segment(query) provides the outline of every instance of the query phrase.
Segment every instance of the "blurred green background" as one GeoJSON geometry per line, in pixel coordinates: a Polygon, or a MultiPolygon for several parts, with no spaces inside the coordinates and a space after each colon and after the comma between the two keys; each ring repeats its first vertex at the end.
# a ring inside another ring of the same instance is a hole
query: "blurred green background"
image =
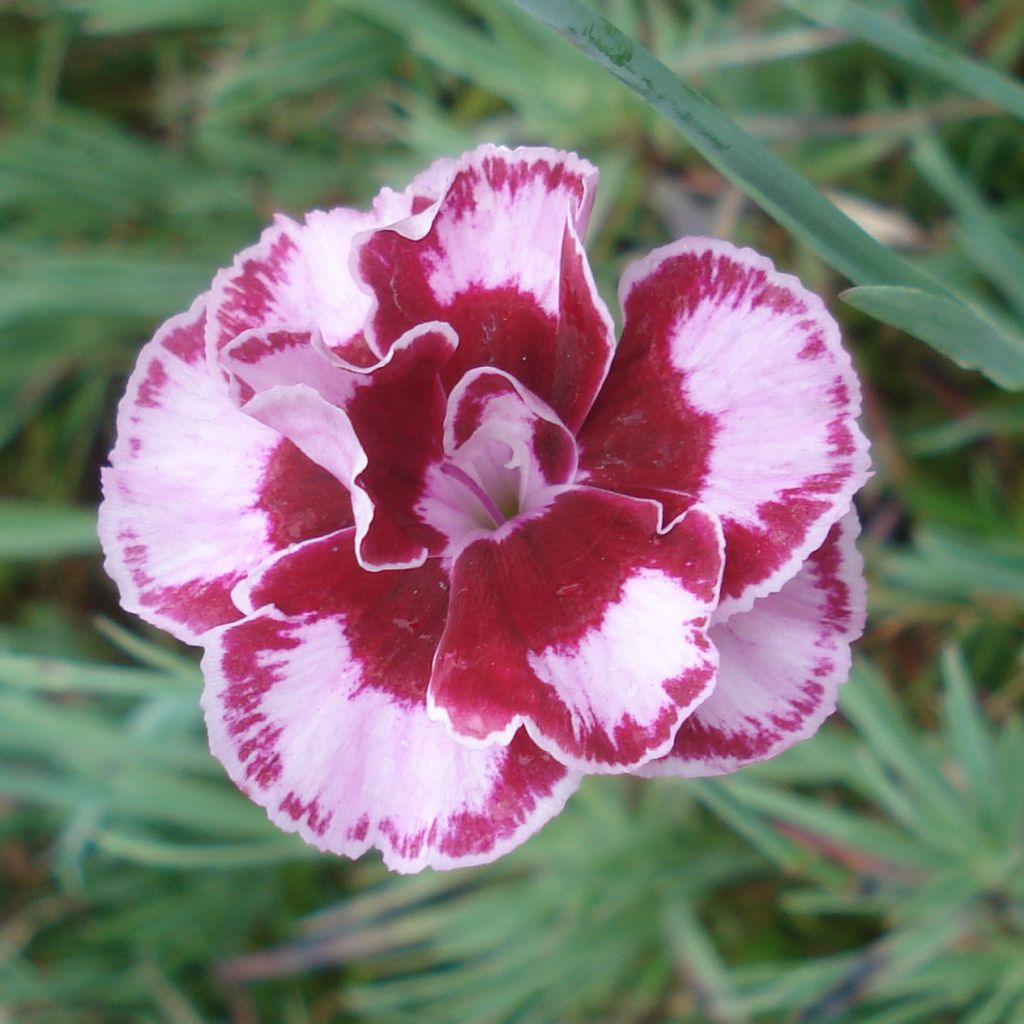
{"type": "Polygon", "coordinates": [[[1022,0],[780,0],[611,0],[593,4],[444,0],[5,0],[0,18],[0,1022],[69,1022],[610,1022],[1019,1024],[1024,1018],[1024,761],[1022,631],[1024,620],[1024,325],[1024,62],[1022,0]],[[98,556],[93,517],[117,400],[139,347],[165,317],[184,308],[276,212],[366,203],[383,183],[399,187],[435,156],[456,154],[483,140],[574,148],[600,166],[603,180],[587,246],[606,300],[628,261],[682,234],[713,234],[753,245],[827,297],[863,377],[876,475],[862,497],[872,616],[841,711],[817,737],[773,762],[718,781],[593,779],[540,835],[496,865],[454,873],[389,878],[374,854],[355,864],[323,857],[270,827],[205,753],[194,655],[121,613],[98,556]],[[662,89],[641,46],[681,78],[662,89]],[[539,14],[606,62],[602,68],[532,15],[539,14]]]}

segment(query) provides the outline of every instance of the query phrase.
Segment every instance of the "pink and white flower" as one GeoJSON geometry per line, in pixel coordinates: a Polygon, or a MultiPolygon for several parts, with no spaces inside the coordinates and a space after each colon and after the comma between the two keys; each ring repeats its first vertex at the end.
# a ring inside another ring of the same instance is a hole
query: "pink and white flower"
{"type": "Polygon", "coordinates": [[[627,268],[620,291],[625,326],[618,345],[582,248],[598,172],[572,153],[485,146],[431,167],[402,192],[381,191],[368,212],[337,209],[275,224],[144,348],[119,410],[117,443],[105,474],[100,535],[125,608],[205,651],[203,701],[212,749],[237,784],[280,826],[327,850],[355,857],[374,845],[396,871],[489,862],[520,843],[560,810],[584,773],[712,775],[773,755],[814,731],[833,708],[865,613],[852,498],[868,475],[867,445],[856,424],[860,389],[822,302],[750,250],[696,237],[669,244],[627,268]]]}

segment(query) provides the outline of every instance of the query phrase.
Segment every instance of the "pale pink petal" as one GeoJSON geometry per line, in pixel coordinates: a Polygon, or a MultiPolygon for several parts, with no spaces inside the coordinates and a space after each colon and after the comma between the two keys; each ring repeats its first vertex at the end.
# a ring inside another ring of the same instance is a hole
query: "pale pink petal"
{"type": "Polygon", "coordinates": [[[459,350],[445,372],[449,389],[473,366],[492,366],[509,372],[552,407],[572,430],[581,423],[606,372],[613,346],[611,319],[596,290],[579,239],[590,216],[597,170],[574,155],[544,148],[511,150],[484,145],[454,162],[448,187],[439,203],[404,222],[370,233],[357,242],[353,266],[375,295],[366,331],[381,352],[416,323],[433,319],[451,323],[460,338],[459,350]]]}
{"type": "Polygon", "coordinates": [[[707,638],[708,621],[717,601],[721,567],[721,534],[717,521],[696,507],[665,533],[659,533],[657,505],[587,488],[562,489],[542,512],[516,520],[470,544],[456,559],[452,570],[452,601],[430,684],[430,707],[465,743],[504,743],[524,724],[535,742],[572,769],[599,772],[625,771],[668,751],[681,721],[707,696],[715,682],[717,658],[707,638]]]}
{"type": "Polygon", "coordinates": [[[805,290],[795,278],[776,272],[768,259],[724,242],[686,238],[658,250],[626,270],[620,289],[625,318],[624,334],[606,384],[580,436],[582,473],[591,484],[664,500],[670,517],[689,501],[699,501],[721,517],[726,539],[726,565],[721,601],[727,610],[748,609],[756,598],[778,589],[819,545],[868,477],[867,443],[855,422],[860,406],[860,388],[839,339],[838,328],[818,298],[805,290]]]}
{"type": "Polygon", "coordinates": [[[699,776],[726,773],[752,762],[770,758],[802,739],[810,737],[835,708],[838,688],[848,677],[851,663],[850,644],[861,635],[865,619],[865,588],[860,557],[853,543],[860,529],[853,510],[830,530],[824,544],[810,556],[801,570],[777,592],[757,600],[751,609],[714,623],[710,635],[720,655],[719,682],[713,693],[680,728],[670,755],[641,769],[642,774],[699,776]]]}
{"type": "Polygon", "coordinates": [[[290,439],[305,455],[345,484],[351,490],[360,562],[368,569],[398,569],[418,565],[444,545],[444,539],[416,510],[425,491],[428,467],[441,461],[443,420],[446,400],[438,373],[458,344],[452,331],[446,324],[426,323],[411,330],[393,346],[385,358],[367,370],[332,366],[333,383],[323,389],[341,403],[340,408],[308,384],[281,385],[257,392],[243,407],[245,412],[290,439]]]}
{"type": "Polygon", "coordinates": [[[252,398],[255,394],[273,387],[300,384],[309,386],[334,405],[344,407],[360,378],[356,371],[366,369],[359,364],[351,364],[328,348],[317,331],[288,331],[272,328],[258,328],[245,331],[223,348],[216,359],[228,376],[231,393],[240,405],[252,398]]]}
{"type": "Polygon", "coordinates": [[[301,224],[279,214],[257,244],[238,254],[231,267],[219,272],[212,288],[209,340],[217,351],[247,329],[269,327],[295,331],[319,330],[328,347],[356,365],[368,365],[384,354],[367,346],[361,329],[371,305],[370,296],[354,281],[349,266],[355,236],[404,219],[435,201],[450,177],[451,161],[441,159],[416,178],[405,192],[383,189],[375,199],[371,210],[365,212],[344,208],[309,212],[301,224]]]}
{"type": "Polygon", "coordinates": [[[353,522],[347,491],[274,432],[240,412],[230,398],[224,377],[210,370],[204,343],[205,300],[202,296],[188,313],[170,319],[142,351],[118,411],[118,440],[103,475],[104,500],[100,510],[100,535],[106,556],[106,569],[120,587],[123,607],[192,644],[205,630],[239,617],[229,595],[234,585],[259,563],[287,545],[336,530],[353,522]]]}
{"type": "Polygon", "coordinates": [[[264,807],[273,823],[324,850],[356,857],[372,846],[383,850],[385,864],[401,873],[487,863],[515,847],[560,811],[579,779],[520,734],[506,746],[477,751],[458,744],[426,714],[425,697],[433,653],[444,622],[448,584],[436,561],[404,572],[366,573],[355,560],[352,530],[289,551],[239,596],[240,604],[261,610],[207,636],[203,667],[207,684],[203,699],[212,750],[242,790],[264,807]]]}

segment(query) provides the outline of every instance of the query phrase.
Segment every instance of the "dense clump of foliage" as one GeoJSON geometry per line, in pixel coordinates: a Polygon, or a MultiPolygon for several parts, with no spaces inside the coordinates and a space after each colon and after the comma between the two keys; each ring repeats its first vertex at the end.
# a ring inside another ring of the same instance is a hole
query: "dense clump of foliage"
{"type": "Polygon", "coordinates": [[[615,0],[584,6],[570,0],[16,0],[0,8],[0,815],[0,1007],[22,1022],[570,1021],[1010,1023],[1024,1017],[1024,684],[1020,627],[1024,618],[1024,190],[1024,89],[1013,79],[1024,58],[1024,13],[1018,0],[939,0],[913,3],[615,0]],[[604,173],[588,247],[606,298],[628,260],[680,234],[711,234],[754,244],[830,299],[865,383],[876,474],[861,500],[872,615],[841,713],[816,737],[773,762],[722,780],[587,784],[562,816],[523,848],[494,866],[447,875],[389,878],[373,857],[354,865],[325,858],[275,829],[228,784],[204,745],[193,656],[122,615],[97,554],[93,514],[117,396],[141,342],[257,234],[273,212],[365,203],[383,182],[402,183],[433,158],[488,141],[547,144],[581,151],[604,173]]]}

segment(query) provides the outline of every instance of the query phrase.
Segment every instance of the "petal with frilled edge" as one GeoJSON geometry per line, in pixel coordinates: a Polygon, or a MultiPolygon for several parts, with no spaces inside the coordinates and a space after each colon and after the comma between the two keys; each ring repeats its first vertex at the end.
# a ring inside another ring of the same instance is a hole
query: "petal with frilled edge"
{"type": "Polygon", "coordinates": [[[231,393],[240,406],[259,393],[273,387],[303,384],[313,388],[334,406],[344,407],[365,367],[350,363],[328,348],[318,331],[290,331],[272,328],[254,328],[246,331],[230,342],[220,352],[216,360],[228,376],[231,393]]]}
{"type": "Polygon", "coordinates": [[[444,623],[448,583],[436,560],[404,572],[367,573],[355,561],[352,530],[289,551],[243,589],[237,600],[250,611],[246,618],[206,636],[204,705],[212,750],[241,789],[265,808],[273,823],[322,849],[356,858],[372,846],[381,849],[387,866],[401,872],[459,867],[491,861],[518,845],[560,811],[579,778],[535,746],[523,732],[511,738],[509,744],[478,751],[459,744],[426,713],[425,697],[433,653],[444,623]]]}
{"type": "Polygon", "coordinates": [[[623,336],[604,389],[580,434],[582,472],[590,484],[667,501],[667,515],[676,515],[672,491],[699,502],[721,517],[726,540],[726,564],[721,600],[726,611],[744,610],[791,578],[850,504],[851,497],[868,477],[867,443],[856,423],[861,393],[836,325],[820,301],[791,276],[777,273],[768,259],[726,243],[702,239],[685,239],[658,250],[627,269],[619,288],[626,321],[623,336]]]}
{"type": "Polygon", "coordinates": [[[832,528],[822,546],[810,556],[801,570],[778,592],[757,600],[751,609],[714,623],[710,635],[720,655],[719,683],[714,692],[680,728],[670,755],[641,768],[642,774],[699,776],[726,773],[752,762],[769,758],[813,734],[835,708],[838,688],[848,677],[851,663],[850,644],[861,635],[865,619],[865,588],[861,559],[853,544],[860,527],[853,511],[832,528]]]}
{"type": "Polygon", "coordinates": [[[204,340],[205,300],[202,296],[187,313],[169,319],[141,353],[118,411],[118,440],[103,476],[104,500],[100,509],[100,536],[106,556],[106,569],[119,586],[124,607],[186,642],[195,643],[205,630],[239,617],[229,595],[234,585],[252,568],[285,546],[352,524],[348,491],[278,434],[240,412],[228,394],[227,382],[206,361],[204,340]]]}
{"type": "Polygon", "coordinates": [[[716,519],[695,507],[663,533],[658,531],[659,509],[654,504],[587,488],[568,488],[558,493],[544,510],[517,520],[466,547],[452,565],[452,604],[436,659],[429,694],[431,713],[447,723],[463,742],[483,745],[507,741],[523,724],[536,743],[572,769],[594,772],[625,771],[667,752],[681,721],[712,692],[718,660],[706,634],[717,599],[721,569],[721,531],[716,519]]]}
{"type": "Polygon", "coordinates": [[[350,488],[357,534],[357,549],[361,564],[370,571],[400,569],[418,565],[444,546],[444,537],[423,519],[416,508],[427,486],[428,469],[443,458],[442,438],[446,399],[438,374],[458,343],[450,327],[439,322],[416,326],[394,344],[386,357],[369,370],[338,370],[347,378],[337,386],[337,393],[347,392],[340,408],[308,384],[280,385],[256,393],[243,407],[245,412],[291,440],[304,454],[350,488]]]}
{"type": "Polygon", "coordinates": [[[241,333],[252,328],[270,327],[296,331],[319,329],[330,348],[357,365],[368,365],[384,354],[368,347],[361,331],[372,300],[357,284],[348,268],[355,236],[406,218],[434,202],[447,182],[452,161],[441,159],[416,178],[401,194],[384,188],[374,200],[371,210],[364,212],[341,207],[307,214],[302,224],[279,214],[257,243],[240,253],[231,265],[216,276],[212,290],[208,338],[215,352],[229,343],[241,333]]]}
{"type": "Polygon", "coordinates": [[[440,319],[453,325],[460,339],[459,351],[446,370],[446,384],[450,389],[470,367],[490,365],[508,372],[548,403],[573,431],[580,425],[605,375],[613,347],[611,319],[596,290],[580,241],[591,212],[597,169],[575,155],[544,148],[509,149],[487,145],[468,153],[453,165],[449,185],[439,203],[407,221],[368,234],[357,242],[354,267],[375,296],[365,330],[381,351],[417,322],[440,319]]]}

